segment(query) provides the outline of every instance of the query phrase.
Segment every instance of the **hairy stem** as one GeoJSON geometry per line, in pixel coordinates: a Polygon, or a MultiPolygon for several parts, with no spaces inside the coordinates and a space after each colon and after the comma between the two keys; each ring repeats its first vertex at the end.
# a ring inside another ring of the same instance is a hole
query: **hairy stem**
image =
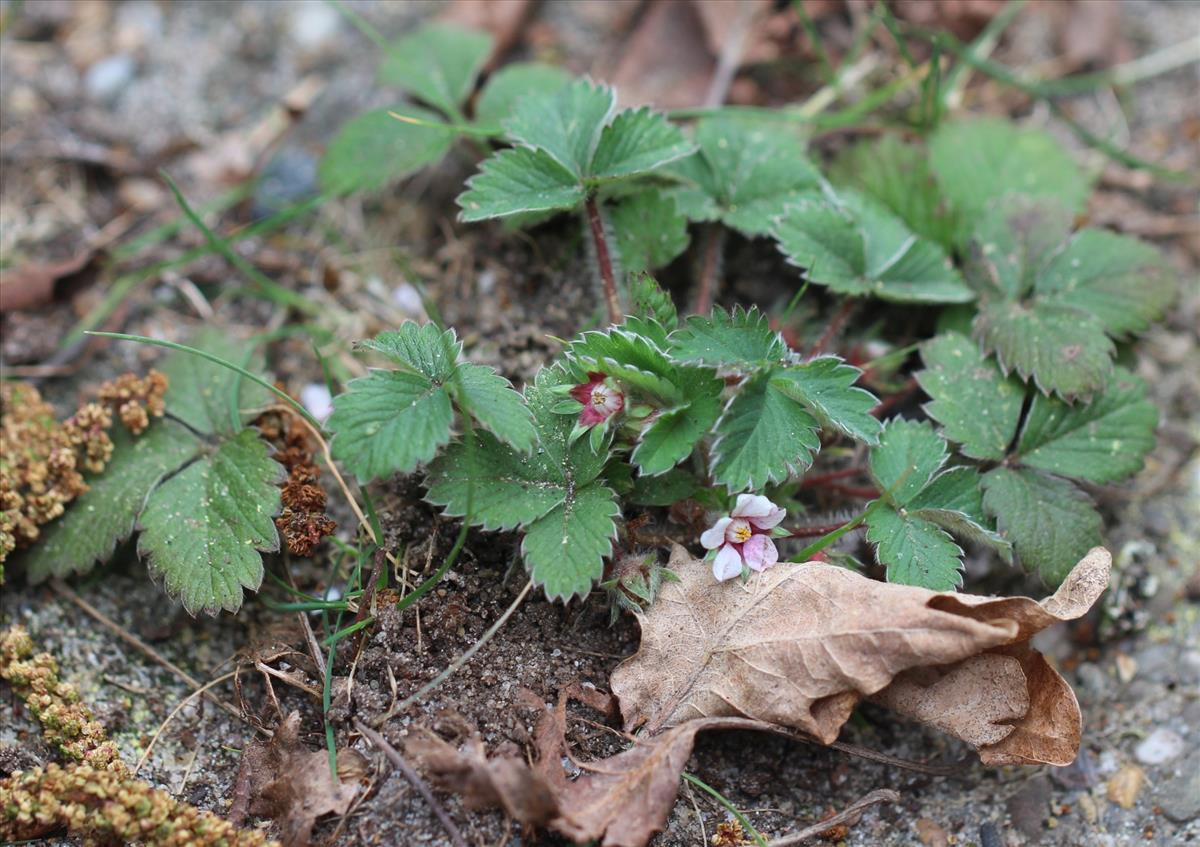
{"type": "Polygon", "coordinates": [[[799,485],[803,488],[813,487],[826,484],[841,479],[849,478],[867,474],[866,468],[861,467],[850,467],[819,474],[805,476],[801,481],[799,485]]]}
{"type": "Polygon", "coordinates": [[[843,536],[863,524],[876,509],[885,502],[882,497],[873,503],[858,516],[818,539],[804,548],[788,561],[801,562],[809,561],[812,556],[831,545],[843,536]]]}
{"type": "Polygon", "coordinates": [[[592,195],[588,197],[585,203],[586,215],[595,248],[596,256],[603,285],[606,305],[610,324],[618,324],[621,320],[622,314],[608,243],[596,198],[592,195]]]}
{"type": "Polygon", "coordinates": [[[830,321],[826,329],[807,353],[807,357],[813,357],[823,353],[840,330],[852,311],[855,304],[853,299],[847,298],[830,321]]]}
{"type": "Polygon", "coordinates": [[[716,290],[722,250],[725,240],[725,229],[718,224],[708,224],[706,230],[701,265],[701,269],[694,311],[698,314],[707,314],[712,308],[716,290]]]}

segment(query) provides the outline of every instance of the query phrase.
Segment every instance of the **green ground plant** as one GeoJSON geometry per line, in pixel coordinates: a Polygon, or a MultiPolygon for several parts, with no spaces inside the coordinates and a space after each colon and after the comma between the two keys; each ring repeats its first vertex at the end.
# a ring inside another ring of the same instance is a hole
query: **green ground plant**
{"type": "MultiPolygon", "coordinates": [[[[432,24],[390,45],[356,20],[385,49],[378,79],[419,102],[366,113],[343,127],[320,165],[325,196],[377,189],[443,159],[461,139],[480,162],[458,199],[461,220],[531,228],[557,215],[578,215],[587,237],[604,315],[580,314],[578,335],[520,391],[495,370],[470,363],[453,329],[409,323],[359,345],[384,366],[346,385],[323,427],[336,461],[362,484],[423,470],[429,502],[468,525],[520,533],[524,567],[550,598],[584,597],[599,583],[649,603],[661,574],[613,575],[623,515],[691,500],[720,515],[735,534],[705,547],[732,568],[732,544],[744,575],[774,563],[780,536],[817,537],[792,557],[803,561],[862,526],[888,580],[949,591],[962,584],[962,543],[984,546],[1054,585],[1100,537],[1100,518],[1084,486],[1118,483],[1136,473],[1153,444],[1158,415],[1121,352],[1170,306],[1178,281],[1156,250],[1132,237],[1074,225],[1089,198],[1090,178],[1049,134],[994,119],[942,120],[941,78],[926,75],[916,137],[885,134],[825,161],[806,147],[805,131],[822,124],[808,111],[725,108],[666,116],[649,109],[619,109],[612,88],[539,63],[509,64],[479,82],[492,46],[489,36],[432,24]],[[686,251],[692,227],[707,231],[706,249],[720,250],[726,232],[774,244],[794,270],[792,302],[808,297],[834,314],[820,340],[801,351],[781,329],[787,317],[742,304],[712,307],[712,280],[698,280],[700,313],[680,317],[671,296],[649,275],[686,251]],[[872,302],[886,325],[888,309],[917,309],[936,330],[920,343],[915,383],[928,397],[923,409],[881,414],[879,397],[912,349],[860,366],[822,350],[851,304],[872,302]],[[814,488],[843,493],[849,516],[818,533],[797,520],[814,488]],[[843,487],[808,473],[821,450],[866,459],[846,470],[872,485],[843,487]]],[[[266,402],[235,360],[194,360],[179,352],[168,361],[172,387],[165,420],[111,466],[26,559],[32,577],[80,572],[103,560],[137,527],[152,570],[189,610],[235,609],[263,577],[261,553],[277,549],[278,468],[245,416],[266,402]],[[177,521],[187,502],[202,509],[187,525],[177,521]]],[[[272,284],[197,220],[214,250],[230,257],[264,295],[288,305],[272,284]]],[[[961,67],[981,68],[969,50],[961,67]]]]}

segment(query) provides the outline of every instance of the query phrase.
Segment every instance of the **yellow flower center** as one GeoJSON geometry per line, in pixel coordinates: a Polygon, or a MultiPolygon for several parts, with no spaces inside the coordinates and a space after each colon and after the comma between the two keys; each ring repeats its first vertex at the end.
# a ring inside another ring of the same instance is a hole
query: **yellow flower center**
{"type": "Polygon", "coordinates": [[[752,535],[752,529],[747,525],[735,527],[733,532],[734,538],[736,543],[744,543],[750,539],[752,535]]]}

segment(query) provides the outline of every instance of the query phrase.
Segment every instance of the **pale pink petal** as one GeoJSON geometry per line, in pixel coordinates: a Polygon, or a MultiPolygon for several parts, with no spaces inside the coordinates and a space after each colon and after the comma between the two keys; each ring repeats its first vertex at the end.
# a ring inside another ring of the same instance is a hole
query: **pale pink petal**
{"type": "Polygon", "coordinates": [[[760,530],[766,531],[771,529],[778,525],[786,515],[786,510],[772,504],[772,511],[763,516],[753,516],[748,518],[749,522],[755,527],[760,530]]]}
{"type": "Polygon", "coordinates": [[[736,548],[731,545],[724,545],[713,561],[713,575],[719,581],[724,581],[735,577],[741,574],[743,566],[743,560],[736,548]]]}
{"type": "Polygon", "coordinates": [[[740,494],[735,507],[730,514],[735,517],[762,517],[771,513],[775,506],[768,498],[762,495],[740,494]]]}
{"type": "Polygon", "coordinates": [[[749,522],[742,518],[737,518],[732,520],[725,530],[725,540],[734,544],[741,544],[747,542],[753,534],[753,530],[749,522]]]}
{"type": "Polygon", "coordinates": [[[722,545],[725,541],[725,534],[726,528],[733,520],[728,517],[723,517],[710,528],[703,533],[700,538],[701,544],[707,549],[716,549],[722,545]]]}
{"type": "Polygon", "coordinates": [[[743,546],[742,553],[746,563],[752,570],[761,572],[775,565],[778,560],[778,552],[772,540],[767,535],[756,535],[743,546]]]}
{"type": "Polygon", "coordinates": [[[590,427],[605,421],[608,416],[594,406],[589,403],[582,410],[579,417],[579,424],[585,427],[590,427]]]}
{"type": "Polygon", "coordinates": [[[619,412],[624,408],[624,397],[622,393],[611,388],[603,385],[596,388],[594,392],[594,402],[603,413],[607,417],[619,412]]]}

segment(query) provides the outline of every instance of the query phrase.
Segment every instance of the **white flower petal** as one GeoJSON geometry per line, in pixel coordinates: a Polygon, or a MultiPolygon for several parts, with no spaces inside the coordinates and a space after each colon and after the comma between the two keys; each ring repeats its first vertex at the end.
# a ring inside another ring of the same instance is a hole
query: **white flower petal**
{"type": "Polygon", "coordinates": [[[772,504],[772,510],[767,514],[763,516],[753,516],[748,519],[751,524],[758,529],[764,531],[772,529],[780,523],[786,515],[786,510],[772,504]]]}
{"type": "Polygon", "coordinates": [[[725,543],[725,532],[732,519],[728,517],[723,517],[701,535],[700,540],[701,544],[707,549],[716,549],[725,543]]]}
{"type": "Polygon", "coordinates": [[[778,560],[778,551],[771,539],[765,535],[756,535],[745,544],[742,551],[747,565],[753,570],[761,572],[775,565],[778,560]]]}
{"type": "Polygon", "coordinates": [[[730,545],[726,545],[719,552],[713,562],[713,575],[719,581],[724,581],[735,577],[741,574],[743,565],[743,560],[737,549],[730,545]]]}
{"type": "Polygon", "coordinates": [[[762,517],[771,513],[776,507],[768,498],[762,495],[740,494],[735,507],[731,513],[735,517],[762,517]]]}

